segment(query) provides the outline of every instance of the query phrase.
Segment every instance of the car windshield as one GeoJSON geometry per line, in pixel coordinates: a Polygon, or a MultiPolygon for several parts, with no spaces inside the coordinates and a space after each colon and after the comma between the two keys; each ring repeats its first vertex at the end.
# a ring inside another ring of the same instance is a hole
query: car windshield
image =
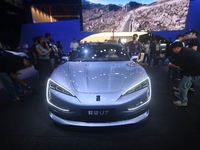
{"type": "Polygon", "coordinates": [[[130,60],[129,56],[128,55],[125,50],[124,50],[122,46],[115,44],[95,43],[97,44],[91,43],[87,44],[82,44],[78,47],[77,51],[73,51],[70,57],[69,56],[69,61],[125,61],[130,60]]]}

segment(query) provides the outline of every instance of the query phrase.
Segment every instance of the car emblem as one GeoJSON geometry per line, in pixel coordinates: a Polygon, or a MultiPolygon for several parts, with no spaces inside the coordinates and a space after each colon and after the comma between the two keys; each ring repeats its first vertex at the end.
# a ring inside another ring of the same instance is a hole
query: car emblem
{"type": "Polygon", "coordinates": [[[97,95],[96,97],[96,101],[100,101],[100,95],[97,95]]]}

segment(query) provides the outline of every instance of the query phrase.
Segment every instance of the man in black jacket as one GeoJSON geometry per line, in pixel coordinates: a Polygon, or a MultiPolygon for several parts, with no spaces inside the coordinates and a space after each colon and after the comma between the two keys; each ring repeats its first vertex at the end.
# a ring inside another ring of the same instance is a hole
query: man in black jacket
{"type": "Polygon", "coordinates": [[[28,85],[28,84],[23,81],[18,77],[17,73],[18,71],[29,67],[32,66],[32,63],[28,58],[15,55],[11,54],[6,54],[1,56],[0,57],[0,80],[3,85],[5,88],[12,102],[18,102],[20,101],[20,97],[19,99],[18,94],[14,85],[14,81],[15,82],[21,85],[26,88],[30,87],[28,85]]]}
{"type": "Polygon", "coordinates": [[[190,48],[184,48],[182,44],[182,42],[176,42],[172,43],[171,47],[174,53],[178,54],[175,64],[171,64],[173,67],[173,65],[181,68],[183,76],[179,84],[179,92],[175,92],[174,95],[180,99],[178,101],[174,101],[174,104],[177,106],[187,106],[188,101],[187,94],[189,89],[192,84],[193,83],[199,80],[200,80],[200,53],[197,52],[190,48]]]}

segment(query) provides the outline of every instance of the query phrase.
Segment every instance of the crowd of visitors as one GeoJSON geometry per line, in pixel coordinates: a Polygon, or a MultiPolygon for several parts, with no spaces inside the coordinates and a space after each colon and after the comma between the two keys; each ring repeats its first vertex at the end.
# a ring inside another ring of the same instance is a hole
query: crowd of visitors
{"type": "MultiPolygon", "coordinates": [[[[38,75],[41,88],[42,87],[44,87],[47,80],[51,74],[54,69],[61,63],[61,58],[64,54],[64,52],[61,41],[54,42],[50,33],[46,33],[43,37],[43,35],[39,35],[35,37],[32,38],[33,42],[32,46],[29,46],[24,40],[23,44],[23,49],[17,48],[16,51],[18,52],[22,52],[22,51],[27,55],[22,56],[16,55],[11,55],[15,53],[3,53],[2,53],[0,57],[0,81],[7,92],[9,97],[12,102],[20,102],[20,97],[28,94],[30,89],[30,86],[21,79],[18,75],[19,71],[26,68],[30,67],[33,65],[36,71],[37,70],[38,71],[38,75]]],[[[10,50],[10,48],[4,46],[0,47],[4,50],[10,50]]]]}
{"type": "Polygon", "coordinates": [[[157,39],[149,39],[143,44],[138,41],[138,35],[133,34],[133,41],[126,43],[125,47],[130,56],[134,56],[135,55],[141,58],[143,60],[140,60],[142,65],[147,64],[147,66],[154,67],[158,66],[160,61],[165,62],[167,59],[168,65],[168,71],[167,78],[168,76],[168,81],[178,83],[177,87],[173,87],[174,95],[179,99],[173,103],[177,106],[187,106],[188,102],[188,92],[195,92],[194,86],[196,81],[200,80],[200,41],[197,37],[199,32],[195,29],[191,29],[187,32],[182,34],[178,34],[173,42],[171,37],[167,39],[164,57],[161,56],[162,51],[157,39]],[[143,54],[143,57],[140,55],[143,54]]]}
{"type": "MultiPolygon", "coordinates": [[[[147,65],[151,67],[155,67],[159,65],[160,56],[161,52],[161,48],[160,44],[156,38],[150,39],[148,39],[143,43],[139,41],[139,37],[138,34],[134,34],[133,36],[133,40],[124,44],[124,46],[126,50],[130,56],[137,56],[138,57],[137,61],[141,61],[143,66],[146,62],[147,65]]],[[[133,57],[135,58],[137,57],[133,57]]]]}
{"type": "MultiPolygon", "coordinates": [[[[183,34],[178,34],[173,42],[171,37],[167,39],[164,57],[161,57],[162,50],[160,44],[156,38],[148,39],[143,43],[138,40],[139,38],[138,34],[133,34],[133,40],[124,44],[120,40],[117,42],[123,46],[130,56],[138,56],[137,62],[141,61],[141,65],[146,65],[150,67],[154,67],[158,66],[161,61],[168,60],[168,73],[167,75],[170,82],[173,81],[179,84],[177,86],[172,88],[175,90],[174,95],[179,99],[173,103],[177,106],[187,106],[188,100],[187,95],[188,91],[194,92],[194,83],[200,79],[200,71],[199,67],[200,63],[200,45],[198,37],[197,39],[198,33],[197,29],[193,29],[183,34]]],[[[33,65],[38,72],[39,81],[41,86],[44,86],[48,78],[56,67],[60,65],[62,56],[65,55],[64,52],[61,41],[55,42],[50,32],[44,35],[40,35],[33,38],[33,43],[31,47],[24,40],[23,45],[24,52],[29,56],[28,58],[11,55],[2,55],[0,58],[0,80],[5,88],[7,92],[10,97],[11,101],[20,101],[19,96],[25,94],[29,86],[25,83],[17,76],[17,72],[21,69],[29,67],[33,65]]],[[[69,46],[69,51],[66,55],[70,56],[76,50],[80,43],[75,39],[77,38],[73,38],[69,46]]]]}
{"type": "Polygon", "coordinates": [[[174,95],[179,99],[173,103],[177,106],[187,106],[188,102],[188,91],[194,92],[195,91],[194,86],[195,82],[199,80],[200,78],[200,67],[199,69],[200,61],[200,43],[198,37],[197,39],[198,33],[199,32],[195,29],[190,29],[189,31],[183,34],[180,34],[176,36],[176,40],[174,42],[170,42],[167,51],[167,57],[169,60],[168,67],[169,65],[169,79],[173,80],[174,82],[177,78],[178,80],[178,87],[173,87],[174,91],[175,89],[174,95]]]}

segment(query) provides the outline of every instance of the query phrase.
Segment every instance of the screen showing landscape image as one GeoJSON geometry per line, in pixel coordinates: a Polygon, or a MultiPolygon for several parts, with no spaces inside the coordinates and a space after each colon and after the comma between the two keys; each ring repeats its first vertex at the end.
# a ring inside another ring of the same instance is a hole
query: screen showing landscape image
{"type": "Polygon", "coordinates": [[[185,29],[188,12],[189,8],[190,0],[136,0],[132,1],[128,0],[82,0],[82,17],[81,21],[82,25],[82,30],[88,32],[113,32],[111,31],[120,32],[134,32],[147,31],[145,32],[154,31],[164,31],[183,30],[185,29]]]}

